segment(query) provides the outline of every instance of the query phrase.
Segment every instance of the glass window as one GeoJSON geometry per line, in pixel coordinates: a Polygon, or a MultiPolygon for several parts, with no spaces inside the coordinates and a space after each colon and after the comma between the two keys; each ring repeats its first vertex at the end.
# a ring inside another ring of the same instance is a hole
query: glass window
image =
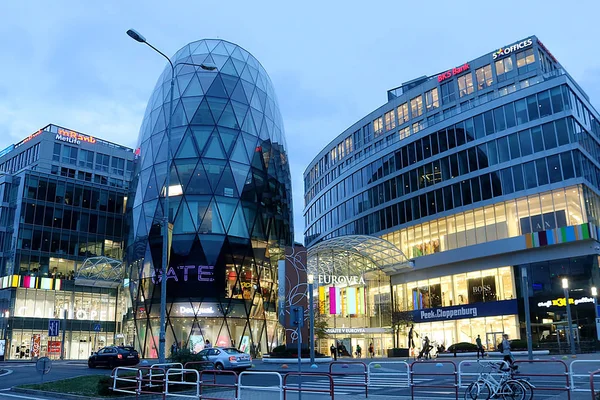
{"type": "Polygon", "coordinates": [[[525,186],[524,185],[524,180],[522,167],[520,164],[512,167],[514,183],[514,187],[515,191],[519,191],[524,190],[525,186]]]}
{"type": "Polygon", "coordinates": [[[548,172],[546,164],[546,160],[543,158],[535,161],[536,165],[538,184],[541,186],[549,183],[548,176],[548,172]]]}
{"type": "Polygon", "coordinates": [[[516,59],[517,67],[520,73],[527,72],[525,71],[531,70],[535,67],[534,63],[535,63],[534,49],[530,48],[526,50],[516,54],[516,59]],[[530,66],[532,67],[527,67],[530,66]]]}
{"type": "Polygon", "coordinates": [[[459,91],[459,96],[462,97],[470,94],[474,92],[474,87],[472,78],[472,74],[470,72],[457,78],[458,85],[459,91]]]}
{"type": "Polygon", "coordinates": [[[447,104],[456,100],[455,93],[455,88],[454,83],[452,80],[441,85],[440,86],[442,98],[442,104],[447,104]]]}
{"type": "Polygon", "coordinates": [[[537,185],[536,172],[534,161],[523,164],[523,172],[525,180],[525,183],[526,189],[531,189],[536,187],[537,185]]]}
{"type": "Polygon", "coordinates": [[[439,107],[439,102],[438,89],[436,88],[431,89],[433,90],[428,91],[425,93],[426,105],[428,111],[439,107]]]}
{"type": "Polygon", "coordinates": [[[516,117],[513,103],[509,103],[509,104],[504,105],[504,112],[506,119],[506,128],[510,128],[516,126],[516,117]]]}
{"type": "Polygon", "coordinates": [[[121,158],[117,157],[113,157],[111,163],[111,173],[120,175],[124,175],[125,165],[125,160],[121,158]]]}
{"type": "Polygon", "coordinates": [[[474,128],[475,134],[475,138],[478,139],[482,138],[485,136],[485,132],[483,118],[483,116],[484,115],[480,114],[473,117],[474,128]]]}
{"type": "Polygon", "coordinates": [[[544,150],[544,143],[542,137],[542,132],[541,127],[538,126],[531,129],[531,133],[533,144],[533,148],[534,152],[539,152],[544,150]]]}
{"type": "Polygon", "coordinates": [[[486,135],[489,135],[494,133],[495,132],[494,125],[494,121],[492,112],[491,110],[484,113],[485,129],[486,135]]]}
{"type": "Polygon", "coordinates": [[[93,164],[94,152],[82,149],[80,149],[79,152],[78,166],[88,168],[93,168],[93,164]]]}
{"type": "Polygon", "coordinates": [[[411,110],[411,114],[413,118],[422,115],[423,111],[423,105],[422,96],[420,95],[410,100],[411,110]]]}
{"type": "Polygon", "coordinates": [[[497,140],[498,149],[499,161],[500,163],[509,161],[510,159],[510,155],[509,150],[508,141],[507,137],[502,137],[497,140]]]}
{"type": "Polygon", "coordinates": [[[542,126],[543,137],[546,150],[551,149],[557,147],[557,141],[554,129],[554,124],[551,122],[543,125],[542,126]]]}
{"type": "Polygon", "coordinates": [[[564,107],[562,100],[561,89],[560,85],[559,87],[551,88],[550,93],[551,101],[554,114],[555,113],[559,113],[557,112],[563,111],[564,107]]]}
{"type": "Polygon", "coordinates": [[[504,75],[512,71],[513,71],[513,66],[512,57],[508,57],[495,61],[496,73],[499,81],[505,80],[508,75],[504,75]]]}
{"type": "Polygon", "coordinates": [[[505,194],[509,194],[514,192],[514,185],[513,185],[511,168],[506,168],[501,171],[502,187],[503,191],[505,194]]]}
{"type": "Polygon", "coordinates": [[[552,114],[549,91],[545,91],[538,93],[538,101],[539,113],[540,117],[544,117],[552,114]]]}
{"type": "Polygon", "coordinates": [[[64,163],[76,165],[77,163],[77,158],[78,150],[77,148],[72,146],[64,145],[62,151],[62,163],[64,163]]]}
{"type": "Polygon", "coordinates": [[[530,122],[539,118],[539,113],[538,106],[536,98],[536,95],[531,95],[526,98],[527,104],[527,106],[529,117],[530,122]]]}
{"type": "Polygon", "coordinates": [[[510,151],[511,160],[517,158],[521,156],[520,152],[519,143],[519,139],[517,135],[517,133],[515,133],[508,136],[508,139],[510,151]]]}
{"type": "MultiPolygon", "coordinates": [[[[562,181],[562,176],[561,172],[559,156],[557,154],[552,156],[548,157],[548,169],[550,181],[552,183],[554,183],[562,181]]],[[[568,155],[570,160],[570,153],[564,153],[568,155]]]]}
{"type": "Polygon", "coordinates": [[[533,150],[531,140],[530,131],[528,130],[524,130],[526,131],[521,131],[518,133],[521,152],[522,156],[526,156],[532,154],[533,150]]]}
{"type": "Polygon", "coordinates": [[[375,136],[377,136],[383,132],[383,121],[381,117],[374,119],[373,122],[373,129],[375,136]]]}
{"type": "Polygon", "coordinates": [[[555,127],[558,139],[558,145],[564,145],[569,143],[569,135],[567,126],[566,121],[566,119],[561,119],[556,121],[555,122],[555,127]]]}
{"type": "Polygon", "coordinates": [[[567,152],[560,155],[563,175],[565,180],[568,179],[575,177],[575,176],[572,159],[571,154],[571,152],[567,152]]]}
{"type": "Polygon", "coordinates": [[[109,161],[110,157],[111,156],[100,153],[96,153],[96,164],[95,169],[101,171],[108,172],[109,166],[109,161]]]}
{"type": "Polygon", "coordinates": [[[529,121],[527,111],[527,107],[526,100],[522,99],[515,102],[515,108],[517,120],[518,125],[519,124],[523,124],[529,121]]]}
{"type": "Polygon", "coordinates": [[[476,70],[476,74],[478,90],[481,90],[492,85],[493,83],[493,78],[492,74],[491,65],[487,65],[483,67],[476,70]]]}
{"type": "Polygon", "coordinates": [[[501,131],[505,129],[506,129],[506,123],[504,117],[504,107],[500,107],[493,110],[495,126],[497,132],[501,131]]]}
{"type": "Polygon", "coordinates": [[[498,163],[498,155],[497,150],[496,141],[491,141],[487,143],[487,152],[489,164],[490,166],[494,165],[498,163]]]}
{"type": "Polygon", "coordinates": [[[409,120],[408,109],[408,104],[404,103],[397,107],[398,124],[402,124],[408,121],[409,120]]]}
{"type": "Polygon", "coordinates": [[[394,112],[394,110],[392,110],[384,114],[385,123],[385,127],[386,131],[388,131],[395,128],[396,124],[394,112]]]}
{"type": "Polygon", "coordinates": [[[61,144],[59,143],[54,143],[53,156],[53,161],[60,161],[61,149],[61,144]]]}

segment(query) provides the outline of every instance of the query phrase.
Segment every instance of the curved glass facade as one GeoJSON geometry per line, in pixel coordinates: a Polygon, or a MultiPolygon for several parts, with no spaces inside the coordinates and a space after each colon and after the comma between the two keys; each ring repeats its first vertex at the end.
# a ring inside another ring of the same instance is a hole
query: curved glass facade
{"type": "Polygon", "coordinates": [[[149,101],[141,128],[133,198],[128,203],[130,227],[126,256],[130,292],[133,303],[136,336],[135,343],[144,357],[156,357],[158,346],[162,237],[159,223],[163,217],[164,184],[166,173],[170,173],[168,218],[173,225],[168,267],[167,348],[179,347],[199,351],[207,339],[216,346],[234,345],[245,351],[265,352],[282,341],[276,313],[277,283],[277,261],[284,258],[284,247],[293,243],[291,184],[282,120],[272,84],[265,70],[253,56],[235,44],[220,40],[202,40],[185,45],[172,59],[176,76],[170,144],[173,160],[169,172],[165,129],[168,121],[171,70],[168,66],[160,78],[149,101]],[[181,63],[215,65],[218,69],[211,71],[181,63]]]}

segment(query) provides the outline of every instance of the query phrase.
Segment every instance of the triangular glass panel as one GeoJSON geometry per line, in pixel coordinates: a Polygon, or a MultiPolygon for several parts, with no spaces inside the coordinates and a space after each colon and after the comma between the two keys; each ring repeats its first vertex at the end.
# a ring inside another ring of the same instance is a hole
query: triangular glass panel
{"type": "Polygon", "coordinates": [[[232,57],[245,63],[246,58],[244,56],[240,50],[240,48],[238,47],[236,47],[231,54],[232,56],[232,57]]]}
{"type": "Polygon", "coordinates": [[[217,72],[211,71],[201,70],[201,72],[197,73],[197,76],[200,82],[204,92],[205,93],[207,92],[214,81],[218,74],[217,72]]]}
{"type": "Polygon", "coordinates": [[[205,149],[203,156],[204,157],[219,159],[227,159],[226,155],[222,147],[218,134],[217,135],[215,131],[212,136],[208,144],[205,149]]]}
{"type": "Polygon", "coordinates": [[[250,109],[252,114],[256,129],[256,133],[260,132],[262,125],[264,117],[264,115],[257,109],[251,107],[250,109]]]}
{"type": "Polygon", "coordinates": [[[222,114],[218,122],[218,125],[228,128],[235,129],[240,129],[232,107],[230,101],[224,109],[222,114]]]}
{"type": "Polygon", "coordinates": [[[196,236],[195,234],[178,234],[173,236],[171,247],[172,255],[175,254],[179,257],[185,257],[189,255],[193,242],[196,236]]]}
{"type": "Polygon", "coordinates": [[[207,264],[212,266],[216,265],[225,239],[225,235],[202,235],[199,237],[206,257],[207,264]]]}
{"type": "Polygon", "coordinates": [[[267,237],[265,234],[262,218],[256,218],[255,221],[254,225],[251,229],[251,237],[256,238],[261,240],[265,240],[267,237]]]}
{"type": "Polygon", "coordinates": [[[184,189],[185,195],[202,194],[212,194],[212,189],[210,186],[209,180],[205,171],[202,163],[199,161],[187,185],[184,189]]]}
{"type": "MultiPolygon", "coordinates": [[[[230,162],[231,169],[233,174],[238,193],[242,193],[243,190],[246,184],[249,179],[249,174],[250,166],[246,164],[242,164],[234,162],[230,162]]],[[[241,137],[237,142],[242,142],[241,137]]],[[[236,146],[237,149],[237,143],[236,146]]]]}
{"type": "Polygon", "coordinates": [[[177,74],[176,79],[177,86],[178,86],[181,93],[183,94],[189,85],[192,78],[195,78],[194,73],[190,73],[188,74],[177,74]]]}
{"type": "Polygon", "coordinates": [[[214,116],[215,120],[219,120],[224,109],[227,104],[227,100],[226,99],[218,98],[209,98],[208,100],[211,111],[213,116],[214,116]]]}
{"type": "Polygon", "coordinates": [[[251,83],[244,80],[242,80],[242,84],[246,95],[246,98],[250,101],[251,97],[252,98],[255,88],[254,84],[251,83]]]}
{"type": "Polygon", "coordinates": [[[222,73],[221,78],[222,80],[227,92],[230,97],[233,92],[234,90],[239,81],[239,78],[223,74],[222,73]]]}
{"type": "Polygon", "coordinates": [[[220,55],[229,56],[229,54],[226,49],[223,42],[221,40],[217,46],[210,52],[214,55],[216,54],[220,55]]]}
{"type": "Polygon", "coordinates": [[[229,58],[227,55],[218,55],[214,53],[211,54],[214,61],[214,64],[217,68],[219,72],[221,72],[224,65],[229,58]]]}
{"type": "Polygon", "coordinates": [[[249,236],[245,218],[243,214],[241,202],[236,210],[234,215],[230,226],[228,231],[228,235],[246,238],[250,237],[249,236]]]}
{"type": "Polygon", "coordinates": [[[237,46],[232,43],[225,41],[221,42],[223,43],[229,55],[230,53],[230,56],[233,52],[237,47],[237,46]]]}
{"type": "Polygon", "coordinates": [[[183,108],[183,105],[181,101],[178,102],[173,104],[177,104],[172,116],[172,127],[177,127],[184,126],[188,124],[187,118],[183,108]]]}
{"type": "Polygon", "coordinates": [[[225,232],[214,198],[210,203],[206,210],[203,217],[202,222],[199,228],[198,233],[202,234],[211,233],[224,234],[225,232]]]}
{"type": "Polygon", "coordinates": [[[259,90],[255,90],[250,104],[251,106],[252,107],[258,110],[262,110],[262,106],[260,102],[259,93],[260,92],[259,90]]]}
{"type": "Polygon", "coordinates": [[[235,67],[231,58],[229,58],[225,64],[218,70],[223,74],[225,74],[222,76],[229,76],[229,75],[237,77],[239,75],[235,67]]]}
{"type": "Polygon", "coordinates": [[[218,129],[224,149],[228,156],[230,152],[233,144],[238,135],[238,131],[221,127],[218,129]]]}
{"type": "Polygon", "coordinates": [[[206,99],[203,99],[194,116],[190,122],[190,124],[195,125],[214,125],[215,122],[206,99]]]}
{"type": "Polygon", "coordinates": [[[230,160],[238,162],[242,164],[247,164],[249,163],[246,150],[244,144],[244,142],[240,134],[237,140],[232,153],[231,152],[230,160]]]}
{"type": "Polygon", "coordinates": [[[259,74],[257,69],[251,65],[248,66],[248,67],[250,74],[252,77],[252,82],[256,84],[257,83],[257,79],[259,74]]]}
{"type": "Polygon", "coordinates": [[[209,53],[210,51],[207,45],[206,40],[201,40],[198,46],[192,53],[195,54],[200,54],[209,53]]]}
{"type": "Polygon", "coordinates": [[[174,226],[173,231],[179,233],[196,233],[196,227],[194,221],[191,216],[186,202],[182,201],[174,221],[174,226]]]}
{"type": "Polygon", "coordinates": [[[159,164],[167,161],[167,155],[168,157],[167,150],[168,152],[166,137],[162,135],[156,135],[158,138],[163,140],[160,144],[158,141],[154,142],[153,140],[153,156],[155,159],[154,164],[159,164]]]}
{"type": "Polygon", "coordinates": [[[203,90],[197,77],[196,74],[191,74],[191,79],[189,82],[188,86],[186,86],[182,95],[183,97],[200,96],[204,94],[203,90]]]}
{"type": "Polygon", "coordinates": [[[237,121],[241,123],[241,122],[245,120],[245,117],[248,110],[248,106],[245,104],[239,103],[235,101],[232,101],[231,103],[233,107],[234,111],[237,121]]]}
{"type": "Polygon", "coordinates": [[[257,151],[257,142],[258,144],[257,138],[251,135],[244,133],[243,134],[244,141],[246,148],[246,149],[248,156],[248,158],[251,162],[254,157],[254,155],[257,151]]]}
{"type": "Polygon", "coordinates": [[[235,181],[233,175],[229,166],[226,166],[223,171],[221,178],[217,187],[213,193],[218,196],[232,197],[237,198],[239,197],[235,181]]]}
{"type": "Polygon", "coordinates": [[[184,97],[180,100],[182,101],[185,112],[188,117],[189,118],[193,118],[198,108],[201,101],[202,101],[203,97],[199,96],[197,97],[184,97]]]}
{"type": "Polygon", "coordinates": [[[246,63],[242,60],[238,59],[233,56],[232,57],[231,59],[238,73],[239,76],[244,69],[246,65],[246,63]]]}
{"type": "Polygon", "coordinates": [[[246,65],[240,76],[242,79],[252,84],[254,84],[254,81],[252,76],[250,72],[250,66],[248,65],[246,65]]]}
{"type": "Polygon", "coordinates": [[[182,186],[184,193],[187,193],[186,190],[191,177],[194,173],[197,163],[198,163],[196,159],[179,159],[174,161],[178,176],[179,176],[179,181],[182,186]]]}
{"type": "Polygon", "coordinates": [[[159,114],[158,118],[153,130],[153,134],[159,133],[165,130],[166,125],[164,115],[162,108],[157,111],[159,114]]]}
{"type": "Polygon", "coordinates": [[[242,126],[242,131],[247,132],[247,133],[252,135],[257,136],[257,132],[255,126],[254,120],[251,113],[247,113],[246,118],[242,126]]]}
{"type": "Polygon", "coordinates": [[[205,146],[212,133],[215,128],[211,126],[192,126],[191,129],[193,133],[196,140],[196,143],[198,147],[199,154],[203,153],[205,146]]]}
{"type": "Polygon", "coordinates": [[[185,136],[176,154],[176,158],[197,158],[198,156],[191,134],[191,132],[189,129],[188,132],[185,136]]]}
{"type": "Polygon", "coordinates": [[[263,113],[266,106],[267,95],[266,94],[263,90],[258,89],[256,92],[258,94],[260,103],[260,106],[259,110],[263,111],[263,113]]]}
{"type": "Polygon", "coordinates": [[[260,133],[259,138],[266,141],[270,139],[270,137],[268,133],[267,124],[265,123],[263,123],[260,133]]]}
{"type": "Polygon", "coordinates": [[[263,75],[259,73],[257,77],[256,83],[258,88],[264,91],[266,90],[266,80],[263,75]]]}
{"type": "Polygon", "coordinates": [[[221,160],[211,159],[203,159],[202,161],[209,181],[212,189],[216,189],[219,180],[222,172],[225,166],[225,161],[221,160]]]}
{"type": "Polygon", "coordinates": [[[156,182],[155,175],[154,171],[152,171],[148,180],[146,191],[146,193],[144,197],[144,201],[150,200],[158,197],[158,188],[156,182]]]}
{"type": "Polygon", "coordinates": [[[246,225],[250,231],[252,230],[255,223],[257,214],[256,210],[256,206],[252,204],[247,205],[247,206],[242,203],[242,207],[246,223],[246,225]]]}
{"type": "Polygon", "coordinates": [[[246,105],[248,104],[248,100],[246,98],[245,91],[244,93],[242,81],[240,80],[235,88],[231,94],[231,99],[246,105]]]}
{"type": "Polygon", "coordinates": [[[173,127],[170,132],[170,137],[171,149],[172,155],[179,146],[187,129],[187,126],[180,126],[178,127],[173,127]]]}
{"type": "Polygon", "coordinates": [[[235,210],[238,204],[238,200],[233,198],[216,197],[216,200],[223,224],[226,230],[228,229],[230,225],[234,215],[235,210]]]}
{"type": "Polygon", "coordinates": [[[229,98],[225,90],[220,74],[218,74],[218,75],[214,80],[210,87],[206,92],[206,96],[225,98],[229,98]]]}
{"type": "Polygon", "coordinates": [[[210,53],[220,42],[220,40],[214,39],[206,39],[205,41],[209,51],[210,53]]]}

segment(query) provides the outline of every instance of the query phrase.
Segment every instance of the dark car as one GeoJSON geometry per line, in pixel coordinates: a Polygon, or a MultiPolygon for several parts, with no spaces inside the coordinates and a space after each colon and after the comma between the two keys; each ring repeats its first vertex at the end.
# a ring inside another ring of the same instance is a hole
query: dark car
{"type": "Polygon", "coordinates": [[[112,368],[119,366],[131,366],[139,364],[139,356],[137,351],[133,347],[113,346],[107,346],[94,353],[89,357],[88,362],[89,368],[94,368],[98,366],[102,366],[112,368]]]}

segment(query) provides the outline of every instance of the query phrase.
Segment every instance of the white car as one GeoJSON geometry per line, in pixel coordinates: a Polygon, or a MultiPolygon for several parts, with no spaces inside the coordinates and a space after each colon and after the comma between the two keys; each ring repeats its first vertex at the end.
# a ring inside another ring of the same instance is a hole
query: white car
{"type": "Polygon", "coordinates": [[[198,353],[203,359],[205,358],[214,364],[216,370],[244,370],[250,368],[252,365],[252,359],[248,354],[241,352],[237,349],[232,347],[226,347],[222,348],[217,347],[213,348],[205,349],[198,353]]]}

